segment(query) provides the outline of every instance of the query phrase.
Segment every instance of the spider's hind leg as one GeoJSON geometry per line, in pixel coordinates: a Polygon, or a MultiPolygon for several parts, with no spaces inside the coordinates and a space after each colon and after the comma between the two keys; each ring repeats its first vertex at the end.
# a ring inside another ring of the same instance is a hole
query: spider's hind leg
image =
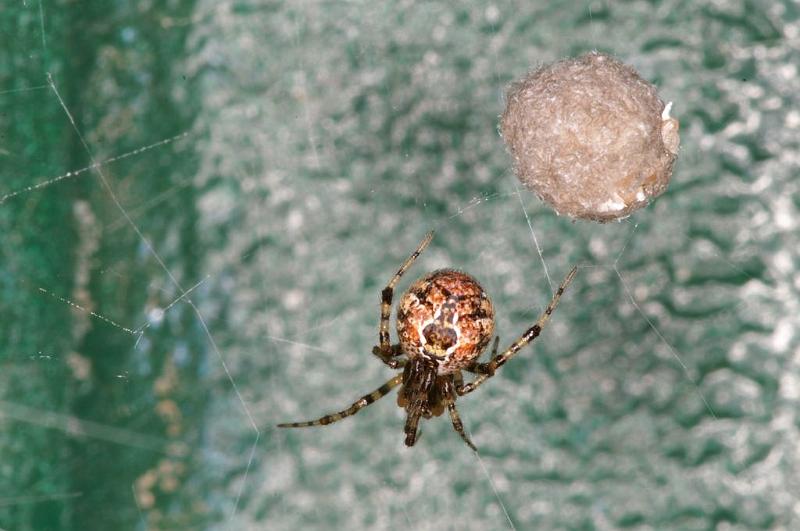
{"type": "Polygon", "coordinates": [[[286,428],[294,428],[314,426],[331,424],[349,416],[353,415],[362,409],[386,395],[395,387],[402,382],[402,374],[398,374],[376,390],[362,397],[348,408],[339,412],[323,416],[317,420],[300,422],[278,424],[277,427],[286,428]]]}

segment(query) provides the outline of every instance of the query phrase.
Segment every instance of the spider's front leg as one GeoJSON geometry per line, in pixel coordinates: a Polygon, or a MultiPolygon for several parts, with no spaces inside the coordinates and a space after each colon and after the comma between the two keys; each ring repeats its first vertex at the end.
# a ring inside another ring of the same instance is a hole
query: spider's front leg
{"type": "Polygon", "coordinates": [[[398,359],[396,358],[402,354],[402,349],[400,345],[391,345],[389,352],[383,351],[380,346],[373,346],[372,353],[380,359],[386,365],[394,369],[403,368],[407,360],[405,359],[398,359]]]}
{"type": "Polygon", "coordinates": [[[489,362],[481,363],[475,362],[465,370],[480,375],[472,382],[457,389],[458,394],[462,395],[473,391],[487,379],[494,375],[496,371],[510,359],[522,348],[535,339],[541,332],[556,308],[562,295],[577,273],[577,265],[570,270],[562,282],[546,308],[534,325],[529,328],[522,336],[500,355],[493,355],[489,362]]]}
{"type": "Polygon", "coordinates": [[[380,323],[379,326],[379,345],[373,348],[372,352],[386,364],[393,368],[400,368],[405,361],[393,359],[402,353],[399,345],[391,346],[390,341],[389,328],[394,289],[402,276],[429,244],[433,238],[434,232],[430,231],[425,237],[416,249],[405,261],[381,293],[380,323]]]}

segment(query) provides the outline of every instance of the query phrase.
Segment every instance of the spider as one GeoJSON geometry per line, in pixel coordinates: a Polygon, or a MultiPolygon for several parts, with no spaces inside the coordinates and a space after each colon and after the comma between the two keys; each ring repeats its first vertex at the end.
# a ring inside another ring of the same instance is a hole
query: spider
{"type": "Polygon", "coordinates": [[[475,390],[520,350],[538,336],[558,304],[561,296],[576,274],[577,267],[572,268],[537,321],[503,352],[497,355],[499,338],[495,338],[489,362],[478,362],[479,358],[491,339],[494,329],[494,310],[491,301],[478,282],[466,273],[451,269],[436,270],[420,278],[403,295],[398,305],[397,328],[400,344],[390,344],[389,325],[394,289],[403,275],[432,240],[434,233],[430,231],[381,292],[379,343],[371,352],[390,368],[404,370],[373,391],[365,395],[344,410],[310,421],[278,424],[282,428],[296,428],[331,424],[355,414],[402,384],[397,400],[398,406],[406,410],[405,444],[412,447],[417,440],[419,419],[440,416],[447,408],[454,429],[473,451],[477,449],[465,432],[455,404],[456,399],[475,390]],[[477,375],[470,383],[464,383],[462,370],[477,375]]]}

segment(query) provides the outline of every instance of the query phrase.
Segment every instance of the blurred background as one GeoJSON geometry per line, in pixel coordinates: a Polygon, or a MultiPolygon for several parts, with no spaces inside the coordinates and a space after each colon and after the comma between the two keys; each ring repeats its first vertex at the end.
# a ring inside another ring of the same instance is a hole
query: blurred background
{"type": "Polygon", "coordinates": [[[9,530],[178,529],[716,529],[796,529],[800,528],[798,231],[800,5],[792,1],[440,2],[150,0],[138,2],[30,0],[6,4],[0,14],[0,528],[9,530]],[[612,53],[655,84],[681,124],[681,150],[668,191],[647,208],[622,222],[603,225],[560,218],[517,182],[497,129],[506,86],[534,66],[594,49],[612,53]],[[459,267],[477,277],[494,301],[502,347],[534,321],[563,275],[576,263],[580,271],[544,333],[477,392],[459,401],[461,416],[479,451],[470,451],[443,417],[425,422],[416,447],[403,446],[403,416],[392,394],[343,422],[321,428],[278,431],[277,422],[312,419],[348,405],[395,374],[369,354],[377,339],[380,290],[428,230],[436,238],[399,286],[437,267],[459,267]]]}

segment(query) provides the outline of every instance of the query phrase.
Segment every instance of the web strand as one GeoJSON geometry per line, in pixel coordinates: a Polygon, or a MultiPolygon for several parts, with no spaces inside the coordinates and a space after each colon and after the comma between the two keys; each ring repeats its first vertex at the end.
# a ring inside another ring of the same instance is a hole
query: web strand
{"type": "Polygon", "coordinates": [[[523,202],[519,188],[516,182],[514,184],[517,196],[529,228],[536,251],[543,266],[543,269],[549,285],[551,293],[554,292],[554,287],[540,246],[535,232],[532,225],[530,218],[523,202]]]}
{"type": "Polygon", "coordinates": [[[175,305],[179,302],[187,297],[194,291],[205,283],[210,277],[210,275],[206,275],[206,276],[175,299],[166,306],[161,310],[165,313],[171,309],[175,305]]]}
{"type": "MultiPolygon", "coordinates": [[[[48,71],[47,76],[48,82],[70,122],[72,127],[92,162],[92,169],[95,169],[105,189],[118,209],[145,246],[150,254],[156,261],[178,290],[181,297],[186,296],[186,292],[147,239],[119,201],[104,173],[100,164],[95,161],[88,144],[78,128],[74,119],[59,92],[53,80],[52,76],[48,71]]],[[[231,519],[235,514],[255,455],[255,451],[260,437],[260,432],[245,402],[225,361],[214,340],[202,315],[199,310],[191,299],[187,299],[188,304],[192,307],[204,331],[209,342],[217,356],[236,395],[250,423],[255,435],[242,480],[242,484],[237,494],[231,514],[231,519]]],[[[130,153],[142,152],[141,148],[130,153]]],[[[178,136],[186,136],[185,132],[178,136]]]]}
{"type": "Polygon", "coordinates": [[[50,85],[40,85],[31,87],[27,87],[15,89],[11,89],[5,90],[0,91],[0,95],[35,91],[39,90],[48,89],[50,85]]]}
{"type": "Polygon", "coordinates": [[[43,55],[46,59],[47,55],[47,47],[45,30],[44,17],[44,12],[42,2],[42,0],[39,0],[38,3],[39,16],[41,36],[43,55]]]}
{"type": "Polygon", "coordinates": [[[139,228],[130,217],[118,199],[104,173],[101,164],[94,160],[94,156],[88,144],[79,129],[72,115],[68,109],[53,80],[51,73],[47,72],[47,77],[51,88],[55,94],[63,110],[67,116],[71,124],[74,131],[79,139],[87,154],[103,185],[115,205],[120,211],[146,247],[151,256],[155,259],[176,287],[183,293],[180,284],[167,267],[150,242],[144,235],[139,228]]]}
{"type": "MultiPolygon", "coordinates": [[[[188,131],[183,133],[164,139],[97,163],[93,162],[91,165],[72,171],[68,172],[33,185],[10,192],[0,197],[0,205],[10,199],[22,194],[50,186],[66,179],[70,179],[78,176],[91,170],[98,170],[102,167],[112,163],[179,140],[189,135],[188,131]]],[[[41,87],[35,87],[30,89],[18,89],[21,90],[34,90],[41,87]]]]}
{"type": "Polygon", "coordinates": [[[242,478],[241,485],[236,495],[230,516],[232,519],[235,515],[242,495],[247,482],[248,475],[254,459],[256,450],[261,434],[259,429],[245,402],[243,397],[228,368],[226,363],[199,310],[191,299],[188,299],[188,304],[193,308],[206,335],[223,368],[230,383],[236,395],[242,406],[251,426],[255,433],[255,437],[250,450],[246,467],[242,478]]]}
{"type": "Polygon", "coordinates": [[[76,437],[88,437],[109,442],[127,447],[180,457],[185,457],[188,449],[184,444],[175,444],[170,441],[160,438],[146,435],[133,431],[78,418],[73,416],[31,407],[8,401],[0,400],[0,417],[7,417],[17,421],[59,430],[76,437]]]}
{"type": "Polygon", "coordinates": [[[28,495],[5,497],[0,497],[0,508],[28,504],[34,504],[51,501],[59,501],[71,499],[79,497],[83,495],[83,492],[77,491],[75,492],[58,493],[42,495],[28,495]]]}
{"type": "Polygon", "coordinates": [[[483,460],[478,452],[474,452],[482,469],[506,518],[509,526],[512,530],[516,531],[516,528],[511,519],[504,502],[502,500],[492,478],[487,469],[485,465],[483,460]]]}
{"type": "Polygon", "coordinates": [[[714,411],[702,392],[698,384],[692,377],[687,366],[675,349],[666,339],[663,335],[644,312],[634,297],[618,269],[614,265],[614,270],[619,278],[624,290],[633,306],[659,338],[667,347],[672,355],[677,361],[681,367],[687,380],[693,385],[694,389],[713,418],[716,419],[717,417],[714,411]]]}
{"type": "Polygon", "coordinates": [[[273,341],[289,344],[296,346],[298,346],[312,350],[322,352],[327,352],[329,353],[333,351],[326,349],[313,345],[305,343],[300,342],[293,340],[270,335],[265,335],[265,337],[273,341]]]}
{"type": "Polygon", "coordinates": [[[78,310],[104,322],[129,334],[136,335],[137,331],[121,325],[109,318],[95,312],[87,309],[76,303],[53,293],[43,288],[39,287],[38,289],[40,292],[50,296],[78,310]]]}
{"type": "Polygon", "coordinates": [[[639,225],[638,221],[634,226],[629,235],[618,254],[613,262],[613,266],[615,270],[619,261],[623,255],[628,245],[632,240],[639,225]]]}
{"type": "Polygon", "coordinates": [[[141,505],[139,501],[135,483],[132,483],[130,487],[131,487],[132,495],[139,514],[140,522],[145,530],[146,528],[146,522],[143,511],[141,505]]]}

